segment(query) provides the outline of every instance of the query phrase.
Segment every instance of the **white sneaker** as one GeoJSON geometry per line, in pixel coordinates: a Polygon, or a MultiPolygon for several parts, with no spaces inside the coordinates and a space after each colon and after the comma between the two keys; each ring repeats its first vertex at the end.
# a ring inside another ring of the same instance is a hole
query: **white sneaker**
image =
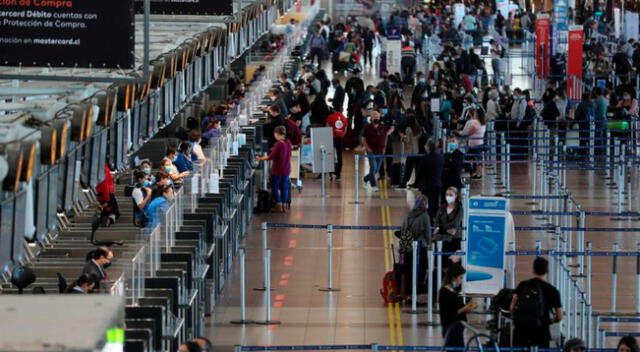
{"type": "Polygon", "coordinates": [[[379,188],[376,186],[372,187],[369,189],[373,192],[379,192],[379,188]]]}

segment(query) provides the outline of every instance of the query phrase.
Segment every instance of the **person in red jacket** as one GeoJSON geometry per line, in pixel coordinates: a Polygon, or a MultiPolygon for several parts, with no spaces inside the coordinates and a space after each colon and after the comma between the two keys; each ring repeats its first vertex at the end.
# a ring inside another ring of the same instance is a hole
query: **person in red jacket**
{"type": "Polygon", "coordinates": [[[295,121],[288,115],[285,119],[286,137],[291,143],[294,149],[299,148],[302,142],[303,132],[295,121]]]}
{"type": "Polygon", "coordinates": [[[330,113],[327,118],[326,122],[326,126],[331,127],[333,131],[333,141],[336,158],[334,171],[333,176],[337,182],[341,182],[341,173],[343,157],[343,153],[344,145],[343,140],[346,133],[348,127],[348,123],[347,119],[341,112],[337,112],[332,108],[330,113]]]}
{"type": "Polygon", "coordinates": [[[274,131],[274,135],[276,142],[271,152],[268,156],[256,157],[256,161],[271,160],[272,192],[277,204],[273,211],[280,212],[285,212],[284,204],[289,202],[290,192],[290,181],[289,177],[291,170],[291,156],[292,148],[291,143],[286,137],[286,130],[284,126],[277,126],[274,131]]]}

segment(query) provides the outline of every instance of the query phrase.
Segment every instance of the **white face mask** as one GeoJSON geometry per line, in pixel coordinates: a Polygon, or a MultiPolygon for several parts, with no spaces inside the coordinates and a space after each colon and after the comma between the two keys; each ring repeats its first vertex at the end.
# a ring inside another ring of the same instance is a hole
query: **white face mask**
{"type": "Polygon", "coordinates": [[[447,203],[450,204],[454,203],[456,199],[454,196],[446,196],[445,198],[447,203]]]}

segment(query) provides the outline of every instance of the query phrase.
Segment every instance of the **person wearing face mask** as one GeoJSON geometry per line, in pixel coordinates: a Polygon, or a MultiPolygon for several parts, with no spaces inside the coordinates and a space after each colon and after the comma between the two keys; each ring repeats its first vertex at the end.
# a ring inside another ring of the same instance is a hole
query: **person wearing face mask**
{"type": "Polygon", "coordinates": [[[109,267],[114,256],[112,251],[111,251],[105,247],[98,247],[90,253],[89,258],[83,269],[81,274],[86,274],[92,276],[96,279],[95,285],[95,289],[100,289],[100,282],[108,280],[108,276],[105,270],[109,267]]]}
{"type": "Polygon", "coordinates": [[[489,99],[486,104],[486,112],[485,117],[486,121],[491,121],[498,120],[502,114],[502,110],[499,103],[499,94],[497,90],[493,89],[489,93],[489,99]]]}
{"type": "Polygon", "coordinates": [[[159,195],[153,199],[149,204],[147,209],[148,223],[147,228],[153,229],[160,223],[169,206],[169,202],[174,199],[173,187],[168,186],[160,186],[155,192],[159,195]]]}
{"type": "Polygon", "coordinates": [[[424,277],[427,267],[427,252],[431,239],[431,222],[430,217],[427,211],[428,203],[427,198],[422,195],[418,195],[413,208],[406,217],[403,223],[400,231],[395,233],[399,240],[399,245],[398,249],[400,261],[403,265],[403,277],[401,291],[403,295],[410,299],[413,263],[413,252],[412,241],[418,241],[418,256],[417,271],[418,275],[416,279],[417,289],[417,294],[423,294],[427,292],[424,277]]]}
{"type": "MultiPolygon", "coordinates": [[[[462,225],[464,213],[459,194],[458,189],[454,187],[449,187],[445,193],[445,199],[446,203],[439,208],[434,223],[434,228],[433,233],[436,239],[443,241],[443,251],[448,252],[454,252],[461,249],[461,241],[462,225]]],[[[442,262],[444,267],[450,266],[451,262],[457,262],[460,258],[451,258],[448,256],[443,256],[442,262]]]]}
{"type": "Polygon", "coordinates": [[[371,114],[371,123],[365,127],[361,138],[361,142],[364,147],[367,154],[371,156],[369,159],[369,173],[364,178],[365,188],[369,182],[372,190],[377,191],[377,176],[382,164],[382,159],[374,156],[383,154],[386,148],[387,137],[394,132],[394,127],[387,128],[380,120],[380,113],[374,110],[371,114]]]}
{"type": "Polygon", "coordinates": [[[627,90],[622,93],[622,99],[618,103],[616,107],[619,111],[616,116],[622,116],[623,118],[627,118],[633,116],[638,116],[639,111],[639,107],[637,99],[632,96],[631,92],[627,90]]]}
{"type": "Polygon", "coordinates": [[[141,162],[139,166],[139,170],[143,172],[146,176],[146,179],[149,180],[151,185],[155,184],[156,182],[156,178],[152,173],[152,165],[150,161],[145,159],[141,162]]]}
{"type": "Polygon", "coordinates": [[[152,196],[151,183],[147,178],[147,175],[141,171],[135,171],[134,174],[136,181],[135,187],[132,191],[131,196],[133,204],[134,218],[134,225],[138,227],[145,227],[147,223],[147,218],[146,214],[147,206],[150,201],[152,196]]]}
{"type": "Polygon", "coordinates": [[[274,130],[279,126],[285,126],[285,122],[283,116],[281,115],[279,107],[276,105],[270,105],[267,110],[269,117],[269,122],[265,125],[264,130],[264,134],[268,139],[268,148],[271,149],[276,142],[276,140],[273,134],[274,130]]]}
{"type": "Polygon", "coordinates": [[[175,161],[178,160],[178,153],[174,147],[168,149],[166,156],[161,162],[161,169],[169,175],[171,180],[175,182],[179,182],[185,177],[190,175],[190,171],[179,172],[177,168],[174,164],[175,161]]]}
{"type": "Polygon", "coordinates": [[[442,336],[446,339],[444,343],[445,347],[465,347],[464,332],[464,326],[455,322],[462,321],[467,321],[466,314],[477,307],[477,303],[471,301],[465,304],[462,296],[460,295],[459,290],[462,284],[466,270],[460,264],[456,264],[449,267],[446,273],[443,281],[443,285],[440,289],[438,295],[440,321],[442,328],[442,336]]]}
{"type": "Polygon", "coordinates": [[[427,91],[427,80],[423,72],[417,72],[417,78],[418,82],[417,83],[413,90],[411,98],[411,105],[413,109],[417,109],[422,101],[424,93],[427,91]]]}
{"type": "Polygon", "coordinates": [[[188,142],[182,142],[180,145],[180,149],[173,163],[179,172],[184,172],[193,171],[193,165],[191,160],[190,145],[188,142]]]}

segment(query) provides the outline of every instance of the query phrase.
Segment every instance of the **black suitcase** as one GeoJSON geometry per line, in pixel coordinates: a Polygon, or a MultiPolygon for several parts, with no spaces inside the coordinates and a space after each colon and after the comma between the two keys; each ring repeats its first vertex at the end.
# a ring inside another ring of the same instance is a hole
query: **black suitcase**
{"type": "Polygon", "coordinates": [[[401,185],[403,176],[402,173],[403,169],[403,165],[400,163],[393,163],[391,167],[391,176],[390,174],[391,180],[391,185],[393,186],[397,186],[401,185]]]}

